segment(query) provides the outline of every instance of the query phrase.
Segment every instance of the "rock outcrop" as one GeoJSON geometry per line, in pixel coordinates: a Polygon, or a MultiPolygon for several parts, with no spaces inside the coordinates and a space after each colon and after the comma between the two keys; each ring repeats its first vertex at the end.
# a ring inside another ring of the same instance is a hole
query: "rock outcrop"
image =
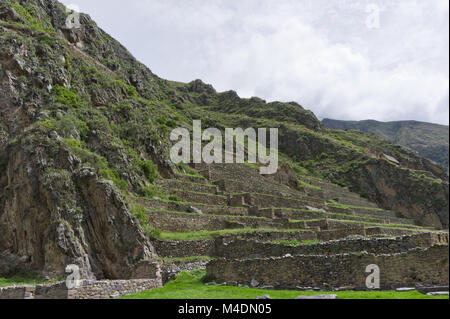
{"type": "MultiPolygon", "coordinates": [[[[7,148],[6,164],[3,165],[0,186],[3,190],[0,197],[0,252],[12,261],[0,267],[0,275],[7,275],[26,270],[39,270],[44,275],[54,277],[62,274],[67,265],[75,264],[80,267],[85,278],[110,279],[133,278],[143,263],[155,261],[156,255],[152,246],[143,233],[138,223],[131,215],[126,203],[111,181],[101,180],[91,168],[81,166],[81,161],[66,148],[59,139],[46,136],[41,132],[31,131],[14,145],[7,148]]],[[[153,273],[145,274],[144,278],[152,278],[157,275],[155,269],[153,273]]]]}

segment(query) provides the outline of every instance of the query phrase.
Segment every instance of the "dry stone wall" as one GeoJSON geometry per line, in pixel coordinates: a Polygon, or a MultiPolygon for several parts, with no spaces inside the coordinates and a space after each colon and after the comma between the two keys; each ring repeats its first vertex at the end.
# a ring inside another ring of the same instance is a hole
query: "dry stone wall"
{"type": "Polygon", "coordinates": [[[369,274],[365,272],[368,265],[374,264],[379,266],[381,279],[380,280],[381,289],[393,289],[398,287],[413,286],[417,283],[431,285],[448,285],[449,275],[448,245],[436,245],[426,249],[418,248],[403,253],[387,255],[378,255],[363,253],[358,254],[320,255],[312,255],[290,256],[278,258],[269,258],[236,260],[218,259],[214,260],[207,265],[207,273],[219,280],[249,285],[256,282],[260,285],[271,286],[280,289],[296,289],[307,286],[320,288],[326,290],[343,287],[351,287],[351,289],[366,290],[366,279],[369,274]]]}
{"type": "Polygon", "coordinates": [[[202,240],[193,240],[171,241],[166,241],[162,240],[154,241],[153,244],[159,256],[164,257],[170,257],[175,258],[179,257],[200,256],[215,256],[215,239],[204,239],[202,240]]]}
{"type": "Polygon", "coordinates": [[[354,252],[356,253],[365,251],[372,254],[391,254],[403,252],[419,247],[424,248],[430,247],[436,244],[448,244],[449,239],[448,234],[434,234],[428,233],[423,235],[411,236],[407,236],[399,238],[375,238],[371,239],[359,238],[331,241],[309,245],[302,245],[298,246],[277,244],[268,242],[261,242],[250,240],[242,240],[238,239],[230,241],[225,238],[221,238],[217,239],[214,251],[214,256],[230,259],[263,258],[266,257],[280,257],[288,254],[293,255],[333,255],[354,252]]]}
{"type": "Polygon", "coordinates": [[[97,299],[116,298],[125,295],[137,292],[154,289],[162,286],[161,279],[139,279],[135,280],[114,280],[96,281],[86,280],[82,282],[79,288],[67,289],[65,282],[49,285],[39,285],[35,287],[12,287],[0,288],[0,299],[97,299]]]}
{"type": "Polygon", "coordinates": [[[273,220],[265,218],[238,217],[230,216],[206,215],[191,213],[152,212],[147,214],[150,223],[164,231],[169,232],[201,231],[203,230],[212,231],[228,229],[251,228],[257,229],[259,228],[282,229],[300,229],[321,227],[326,230],[327,224],[327,220],[302,222],[299,223],[291,222],[287,219],[279,219],[273,220]]]}

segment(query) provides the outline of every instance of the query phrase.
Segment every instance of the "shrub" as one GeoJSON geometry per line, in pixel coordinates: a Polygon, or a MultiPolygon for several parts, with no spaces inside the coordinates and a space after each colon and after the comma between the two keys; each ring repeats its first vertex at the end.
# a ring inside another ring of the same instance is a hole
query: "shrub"
{"type": "Polygon", "coordinates": [[[128,182],[120,178],[120,176],[116,169],[107,168],[100,171],[101,175],[110,180],[114,182],[114,183],[119,189],[123,191],[127,191],[129,187],[128,182]]]}
{"type": "Polygon", "coordinates": [[[181,202],[182,200],[181,198],[176,195],[170,195],[169,198],[170,201],[181,202]]]}
{"type": "Polygon", "coordinates": [[[132,97],[137,97],[138,95],[136,88],[134,86],[128,85],[127,88],[127,94],[132,97]]]}
{"type": "Polygon", "coordinates": [[[74,131],[78,131],[81,137],[85,139],[87,136],[87,132],[89,131],[89,127],[88,126],[84,121],[80,120],[74,116],[70,115],[68,115],[63,117],[60,121],[55,123],[57,127],[65,136],[70,135],[74,133],[74,131]]]}
{"type": "Polygon", "coordinates": [[[160,127],[166,127],[162,129],[172,128],[175,128],[177,125],[176,121],[172,119],[168,119],[164,116],[159,116],[156,120],[160,125],[160,127]]]}
{"type": "Polygon", "coordinates": [[[23,6],[16,1],[12,1],[11,5],[14,9],[21,17],[28,26],[33,29],[50,33],[55,33],[54,29],[51,25],[50,21],[45,21],[44,20],[45,24],[37,18],[36,19],[37,14],[35,9],[31,6],[23,6]]]}
{"type": "Polygon", "coordinates": [[[175,128],[177,125],[177,124],[174,120],[170,119],[166,121],[166,126],[167,126],[171,128],[175,128]]]}
{"type": "Polygon", "coordinates": [[[146,236],[151,239],[156,239],[160,238],[161,232],[161,230],[149,224],[148,217],[146,216],[144,207],[140,206],[134,206],[136,207],[132,207],[131,211],[134,216],[135,216],[142,228],[146,236]]]}
{"type": "Polygon", "coordinates": [[[93,167],[99,174],[103,170],[108,169],[108,161],[103,157],[85,148],[84,143],[77,141],[79,140],[68,139],[64,139],[65,143],[74,153],[84,164],[93,167]]]}
{"type": "Polygon", "coordinates": [[[75,92],[71,91],[64,87],[59,85],[55,85],[52,90],[52,93],[58,103],[69,106],[74,107],[76,107],[81,104],[81,101],[78,96],[75,92]]]}
{"type": "Polygon", "coordinates": [[[139,195],[148,198],[159,197],[164,198],[162,197],[166,197],[164,190],[159,187],[155,185],[144,185],[146,186],[142,186],[138,187],[137,192],[139,195]]]}
{"type": "Polygon", "coordinates": [[[162,125],[165,124],[167,119],[163,116],[159,116],[156,120],[158,123],[162,125]]]}
{"type": "Polygon", "coordinates": [[[150,239],[151,239],[155,240],[160,238],[162,232],[159,228],[151,226],[149,223],[142,225],[143,230],[145,235],[150,239]]]}
{"type": "Polygon", "coordinates": [[[84,144],[81,142],[75,139],[64,139],[66,143],[67,143],[74,148],[81,149],[82,149],[84,144]]]}
{"type": "Polygon", "coordinates": [[[153,183],[154,181],[158,176],[158,169],[156,165],[150,160],[145,160],[147,161],[142,161],[141,160],[140,165],[145,175],[150,182],[153,183]]]}
{"type": "Polygon", "coordinates": [[[40,125],[46,128],[51,130],[55,130],[57,128],[56,121],[54,120],[44,120],[46,121],[42,121],[38,123],[40,125]]]}

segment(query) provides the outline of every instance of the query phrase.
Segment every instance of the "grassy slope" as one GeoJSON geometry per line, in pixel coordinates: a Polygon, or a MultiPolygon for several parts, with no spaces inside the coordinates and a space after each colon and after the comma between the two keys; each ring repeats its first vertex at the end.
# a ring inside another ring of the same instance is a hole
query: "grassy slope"
{"type": "Polygon", "coordinates": [[[174,233],[176,232],[162,232],[159,237],[159,239],[166,240],[192,240],[213,238],[216,236],[220,236],[224,235],[233,234],[246,233],[262,231],[288,232],[306,231],[310,231],[311,230],[295,229],[290,230],[288,229],[278,229],[260,228],[256,229],[250,228],[244,228],[240,229],[233,229],[227,230],[209,231],[187,232],[174,233]]]}
{"type": "Polygon", "coordinates": [[[169,283],[164,287],[127,296],[122,297],[122,299],[255,299],[257,296],[261,296],[266,294],[270,295],[272,299],[294,299],[300,295],[337,294],[340,299],[448,299],[448,296],[433,297],[424,295],[416,291],[403,293],[387,291],[367,292],[355,292],[351,291],[335,292],[311,292],[287,291],[265,290],[240,287],[210,286],[205,285],[202,281],[202,277],[205,275],[205,271],[196,271],[192,272],[183,272],[177,276],[176,280],[169,283]]]}
{"type": "Polygon", "coordinates": [[[371,121],[373,120],[363,121],[342,121],[325,119],[323,123],[327,128],[334,129],[359,130],[367,133],[371,133],[400,145],[405,146],[417,151],[422,156],[438,163],[448,170],[449,164],[449,127],[430,123],[411,121],[385,122],[371,121]]]}
{"type": "Polygon", "coordinates": [[[0,277],[0,287],[17,286],[34,286],[40,284],[49,284],[54,283],[58,281],[57,279],[50,281],[45,281],[36,277],[26,276],[16,276],[7,278],[0,277]]]}

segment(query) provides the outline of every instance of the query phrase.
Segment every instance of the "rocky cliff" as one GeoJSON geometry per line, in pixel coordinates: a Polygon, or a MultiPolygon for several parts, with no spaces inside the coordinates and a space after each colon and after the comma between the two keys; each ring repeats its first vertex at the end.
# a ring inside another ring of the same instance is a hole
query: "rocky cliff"
{"type": "MultiPolygon", "coordinates": [[[[82,267],[84,278],[133,278],[139,271],[141,276],[153,278],[157,272],[142,274],[142,265],[156,261],[156,255],[138,220],[130,214],[130,209],[123,196],[111,180],[118,176],[99,155],[89,152],[80,138],[89,131],[92,137],[91,143],[100,149],[112,147],[113,141],[101,141],[108,138],[91,114],[102,101],[112,101],[128,94],[125,84],[121,87],[118,76],[112,88],[108,89],[99,83],[107,77],[96,70],[99,63],[94,58],[78,49],[85,40],[87,48],[102,35],[93,22],[86,16],[80,17],[84,27],[76,34],[64,28],[66,9],[56,1],[1,1],[0,9],[0,173],[0,276],[35,270],[51,277],[61,275],[68,264],[76,264],[82,267]],[[91,118],[98,133],[94,133],[78,116],[82,115],[91,118]],[[84,101],[69,89],[74,87],[85,92],[88,101],[84,101]]],[[[119,152],[111,151],[123,165],[127,165],[126,158],[119,152]]],[[[118,54],[126,54],[124,49],[117,45],[118,54]]],[[[145,85],[144,91],[151,90],[151,85],[145,85]]],[[[134,75],[137,81],[143,81],[139,75],[134,75]]]]}

